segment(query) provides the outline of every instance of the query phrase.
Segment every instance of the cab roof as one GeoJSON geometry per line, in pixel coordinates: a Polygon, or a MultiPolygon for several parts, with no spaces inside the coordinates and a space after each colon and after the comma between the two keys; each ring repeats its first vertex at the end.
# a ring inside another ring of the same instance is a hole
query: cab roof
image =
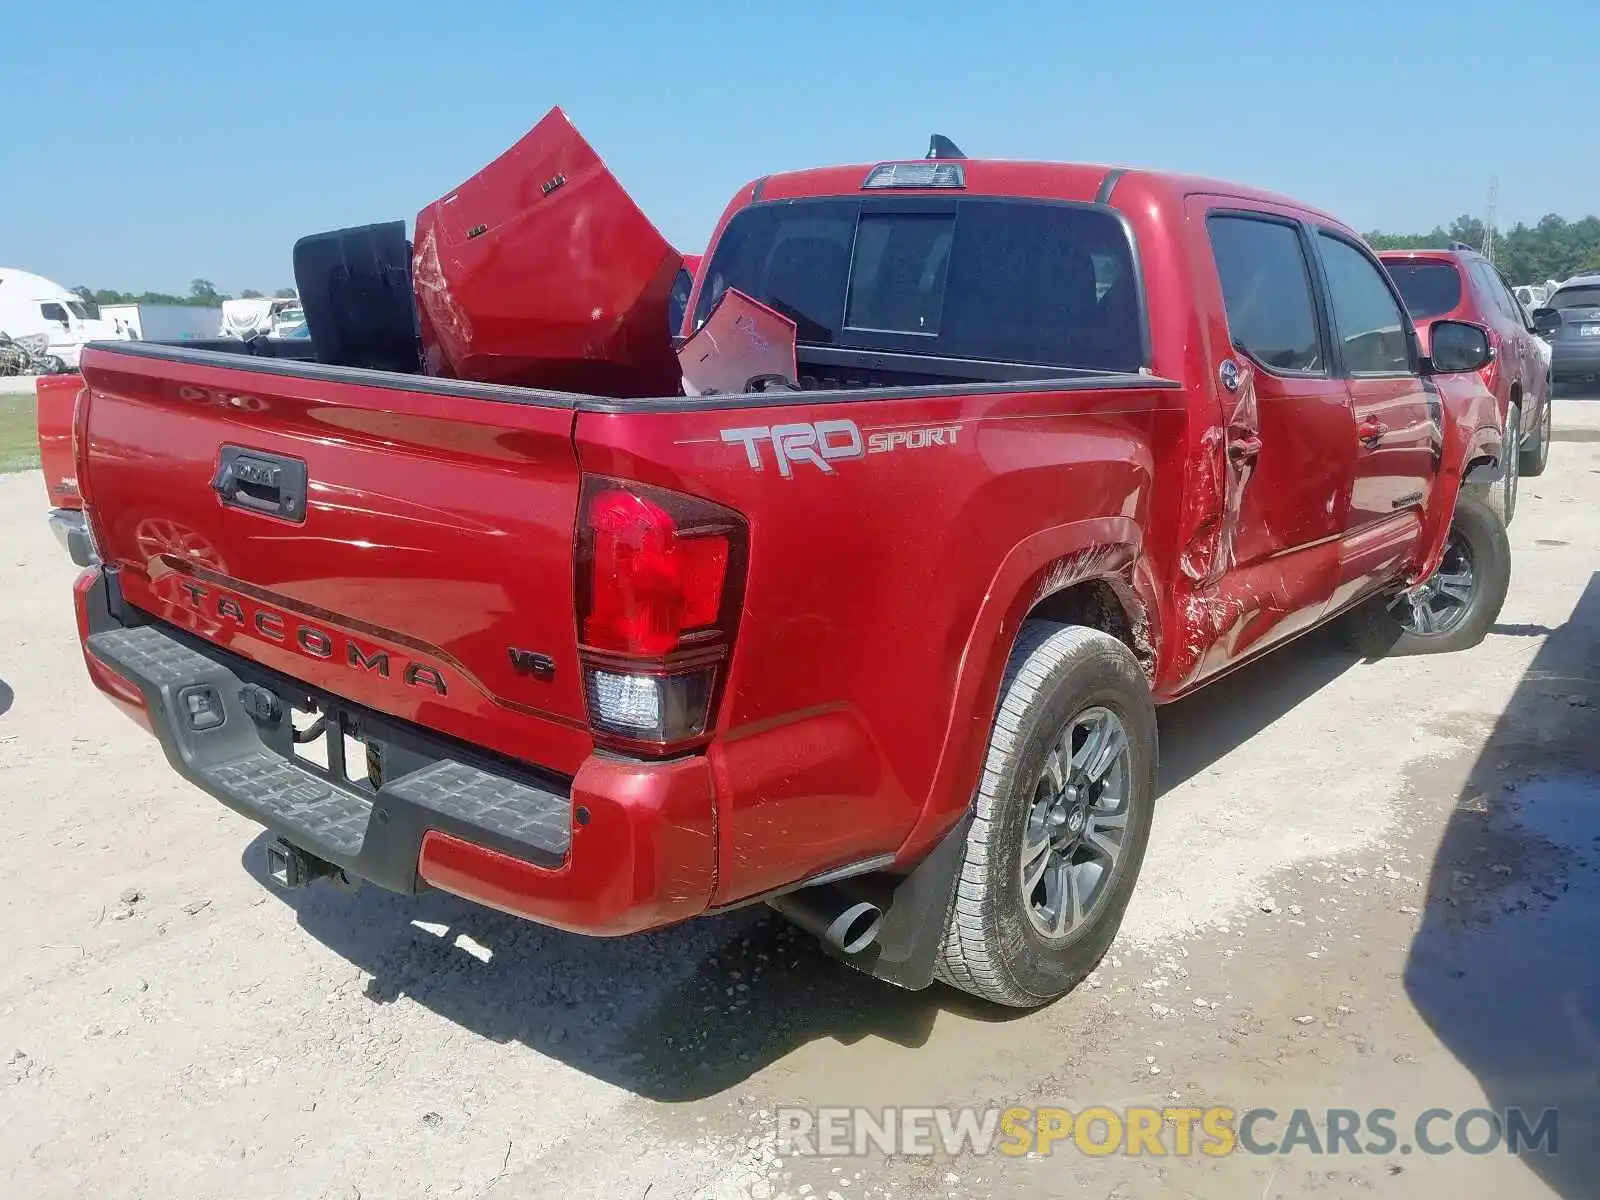
{"type": "Polygon", "coordinates": [[[1382,261],[1445,261],[1458,263],[1482,259],[1483,255],[1474,249],[1458,247],[1386,249],[1375,252],[1382,261]]]}
{"type": "Polygon", "coordinates": [[[896,189],[896,194],[958,194],[1088,202],[1109,200],[1121,187],[1140,182],[1149,190],[1176,201],[1193,194],[1212,194],[1291,208],[1335,226],[1344,227],[1335,217],[1302,202],[1254,187],[1179,173],[1116,167],[1107,165],[964,158],[955,160],[905,159],[824,167],[773,174],[754,184],[752,201],[854,196],[863,194],[863,184],[876,167],[901,163],[909,165],[935,162],[959,164],[966,177],[963,188],[896,189]]]}

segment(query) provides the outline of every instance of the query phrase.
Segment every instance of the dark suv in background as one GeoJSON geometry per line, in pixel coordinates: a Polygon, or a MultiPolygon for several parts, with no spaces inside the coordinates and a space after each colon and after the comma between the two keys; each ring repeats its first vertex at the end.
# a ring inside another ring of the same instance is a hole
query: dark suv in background
{"type": "Polygon", "coordinates": [[[1520,448],[1520,453],[1507,453],[1503,479],[1489,498],[1508,525],[1515,511],[1519,475],[1537,476],[1544,471],[1549,455],[1551,415],[1549,375],[1533,321],[1494,266],[1478,252],[1458,243],[1448,248],[1386,251],[1378,255],[1401,293],[1427,353],[1432,323],[1445,319],[1470,321],[1489,328],[1494,357],[1481,374],[1496,398],[1508,447],[1520,448]]]}
{"type": "Polygon", "coordinates": [[[1532,315],[1535,325],[1552,346],[1552,377],[1555,385],[1580,384],[1592,390],[1600,383],[1600,272],[1574,276],[1561,285],[1532,315]]]}

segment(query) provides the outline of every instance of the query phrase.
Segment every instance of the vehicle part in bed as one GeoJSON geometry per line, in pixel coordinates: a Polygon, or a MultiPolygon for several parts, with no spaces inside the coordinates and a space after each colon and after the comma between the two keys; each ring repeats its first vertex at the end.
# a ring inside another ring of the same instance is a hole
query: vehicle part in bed
{"type": "Polygon", "coordinates": [[[671,293],[682,259],[643,214],[558,107],[501,156],[416,216],[413,270],[424,364],[429,375],[625,397],[677,394],[679,375],[668,320],[671,293]]]}

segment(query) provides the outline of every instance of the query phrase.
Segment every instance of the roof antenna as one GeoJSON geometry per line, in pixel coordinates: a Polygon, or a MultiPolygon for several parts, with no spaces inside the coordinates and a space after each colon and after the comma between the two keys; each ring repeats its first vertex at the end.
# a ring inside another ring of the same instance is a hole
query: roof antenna
{"type": "Polygon", "coordinates": [[[930,138],[929,148],[926,158],[931,159],[963,159],[967,157],[953,141],[944,135],[935,133],[930,138]]]}

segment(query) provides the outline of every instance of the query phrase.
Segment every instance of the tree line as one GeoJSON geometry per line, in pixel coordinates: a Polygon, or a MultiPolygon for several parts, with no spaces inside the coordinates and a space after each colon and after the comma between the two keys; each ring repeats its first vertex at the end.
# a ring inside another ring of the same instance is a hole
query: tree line
{"type": "MultiPolygon", "coordinates": [[[[151,291],[138,294],[107,289],[91,289],[85,286],[79,286],[72,289],[98,316],[98,305],[127,304],[175,305],[205,307],[219,307],[223,301],[233,299],[232,295],[220,292],[209,280],[197,278],[191,281],[189,294],[184,296],[151,291]]],[[[243,289],[239,295],[240,299],[265,298],[265,293],[252,289],[243,289]]],[[[274,298],[293,298],[297,295],[293,288],[281,288],[273,293],[274,298]]]]}
{"type": "MultiPolygon", "coordinates": [[[[1600,272],[1600,217],[1592,215],[1570,222],[1555,214],[1547,214],[1531,226],[1520,222],[1508,230],[1497,232],[1492,245],[1495,264],[1514,285],[1540,283],[1552,279],[1560,281],[1581,273],[1600,272]]],[[[1366,234],[1367,241],[1376,249],[1408,249],[1443,248],[1455,240],[1480,250],[1484,247],[1485,225],[1482,219],[1463,214],[1446,227],[1437,227],[1428,234],[1404,235],[1376,232],[1366,234]]]]}

